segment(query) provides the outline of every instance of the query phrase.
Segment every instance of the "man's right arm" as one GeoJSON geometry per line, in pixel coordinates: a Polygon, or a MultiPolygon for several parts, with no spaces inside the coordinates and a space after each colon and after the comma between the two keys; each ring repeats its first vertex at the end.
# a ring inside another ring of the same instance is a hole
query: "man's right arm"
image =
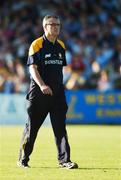
{"type": "Polygon", "coordinates": [[[37,84],[40,88],[40,89],[43,93],[44,94],[52,95],[53,94],[51,88],[45,84],[39,73],[37,69],[37,65],[33,64],[29,66],[29,71],[32,77],[37,84]]]}

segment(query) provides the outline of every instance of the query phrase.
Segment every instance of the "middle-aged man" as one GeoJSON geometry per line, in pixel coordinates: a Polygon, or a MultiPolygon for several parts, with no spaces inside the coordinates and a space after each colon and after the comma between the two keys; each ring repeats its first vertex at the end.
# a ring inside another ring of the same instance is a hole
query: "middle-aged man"
{"type": "Polygon", "coordinates": [[[43,22],[44,35],[37,39],[33,41],[30,47],[29,51],[29,55],[27,63],[30,72],[31,78],[30,88],[27,97],[27,103],[28,123],[27,123],[24,131],[20,149],[20,153],[19,157],[18,166],[23,167],[29,167],[28,162],[31,154],[33,150],[35,140],[37,136],[38,131],[40,127],[44,121],[48,113],[50,114],[50,118],[54,134],[58,152],[59,167],[71,169],[78,168],[78,165],[70,160],[70,147],[68,141],[67,133],[66,128],[66,121],[67,105],[64,91],[63,80],[63,73],[62,75],[63,66],[66,66],[65,50],[65,46],[63,42],[57,38],[59,34],[61,25],[59,17],[52,15],[48,15],[44,17],[43,22]]]}

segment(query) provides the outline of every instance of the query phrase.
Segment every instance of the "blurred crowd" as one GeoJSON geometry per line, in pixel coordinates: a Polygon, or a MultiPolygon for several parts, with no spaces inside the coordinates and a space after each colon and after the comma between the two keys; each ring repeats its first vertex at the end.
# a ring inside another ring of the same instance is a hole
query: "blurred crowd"
{"type": "Polygon", "coordinates": [[[33,40],[43,35],[42,22],[43,17],[47,14],[54,13],[60,16],[62,23],[62,29],[60,37],[65,43],[67,51],[66,54],[68,65],[64,70],[64,84],[66,89],[97,89],[101,91],[106,91],[114,89],[121,89],[121,0],[40,0],[9,0],[9,1],[0,1],[0,92],[9,93],[24,93],[28,90],[29,84],[29,73],[26,64],[29,46],[33,40]]]}

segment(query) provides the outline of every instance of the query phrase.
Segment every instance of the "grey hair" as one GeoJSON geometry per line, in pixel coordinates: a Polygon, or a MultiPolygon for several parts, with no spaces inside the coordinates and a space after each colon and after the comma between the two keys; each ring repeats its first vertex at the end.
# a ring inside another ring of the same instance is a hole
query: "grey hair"
{"type": "Polygon", "coordinates": [[[47,20],[51,18],[54,18],[60,21],[60,20],[59,16],[55,15],[47,15],[43,18],[43,22],[42,23],[44,28],[46,24],[46,22],[47,20]]]}

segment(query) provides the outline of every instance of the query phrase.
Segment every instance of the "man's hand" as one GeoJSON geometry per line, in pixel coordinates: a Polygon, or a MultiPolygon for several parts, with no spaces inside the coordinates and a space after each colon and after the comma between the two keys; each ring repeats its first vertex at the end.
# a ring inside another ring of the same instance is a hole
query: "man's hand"
{"type": "Polygon", "coordinates": [[[38,65],[33,64],[29,66],[30,73],[35,82],[37,83],[41,90],[43,94],[47,95],[51,95],[52,97],[53,93],[50,87],[45,84],[38,71],[37,66],[38,65]]]}
{"type": "Polygon", "coordinates": [[[40,88],[43,93],[43,94],[50,95],[51,95],[52,97],[53,93],[50,87],[46,85],[41,85],[41,87],[40,88]]]}

